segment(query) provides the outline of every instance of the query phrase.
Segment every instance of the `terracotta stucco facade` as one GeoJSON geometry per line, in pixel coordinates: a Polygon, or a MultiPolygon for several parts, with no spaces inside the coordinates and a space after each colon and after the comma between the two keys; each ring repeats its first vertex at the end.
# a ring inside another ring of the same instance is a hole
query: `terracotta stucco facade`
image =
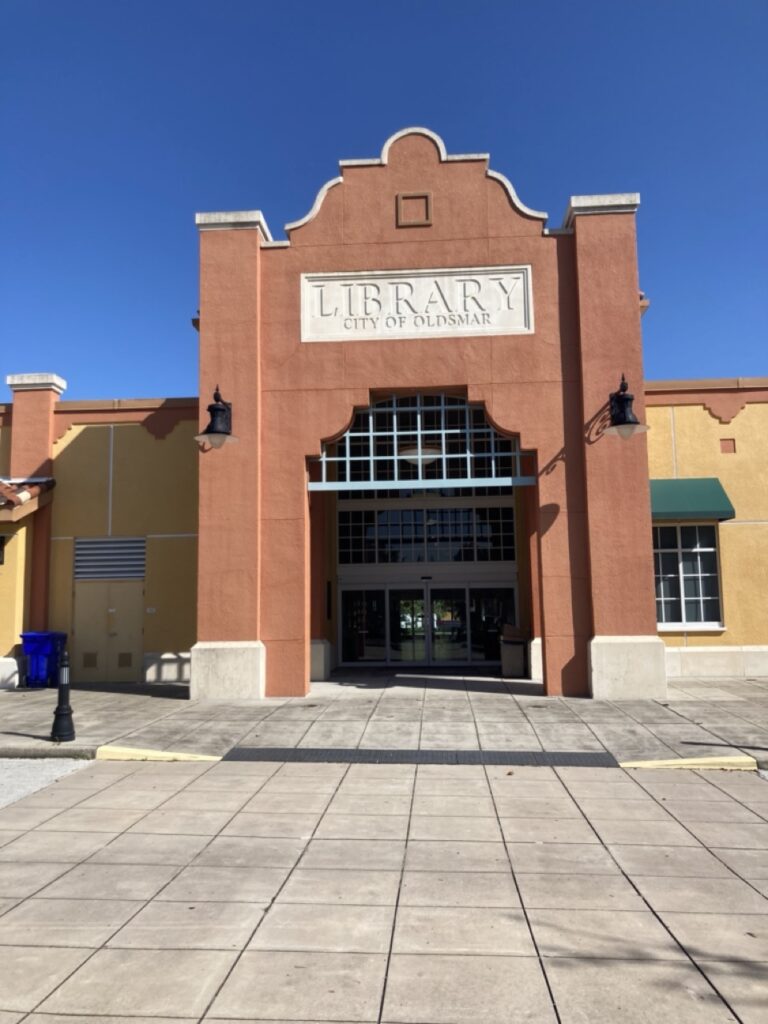
{"type": "Polygon", "coordinates": [[[289,243],[273,243],[258,216],[201,216],[200,394],[211,395],[217,383],[233,406],[238,443],[204,456],[200,469],[198,633],[201,667],[205,644],[263,644],[266,694],[304,694],[309,686],[312,588],[308,460],[320,453],[322,442],[343,432],[354,412],[379,396],[409,390],[456,393],[483,404],[490,421],[536,456],[536,492],[525,500],[532,551],[532,638],[541,640],[545,689],[550,694],[587,695],[601,685],[593,648],[605,638],[626,638],[629,651],[664,667],[655,631],[653,576],[646,543],[650,532],[647,450],[642,436],[624,444],[602,434],[608,395],[624,372],[638,395],[637,412],[642,418],[642,362],[634,196],[592,197],[593,203],[573,205],[563,230],[546,231],[546,216],[525,208],[505,179],[489,171],[486,156],[448,157],[440,140],[419,128],[389,139],[379,160],[342,164],[342,175],[322,191],[310,216],[287,228],[289,243]],[[307,344],[301,340],[301,274],[521,265],[530,266],[535,329],[526,335],[395,339],[307,344]],[[429,195],[431,224],[398,226],[398,196],[429,195]]]}

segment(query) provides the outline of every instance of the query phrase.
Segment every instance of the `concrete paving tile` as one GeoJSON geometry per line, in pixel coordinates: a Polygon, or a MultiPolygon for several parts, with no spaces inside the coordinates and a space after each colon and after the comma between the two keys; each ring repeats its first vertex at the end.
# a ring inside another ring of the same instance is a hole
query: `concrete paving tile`
{"type": "Polygon", "coordinates": [[[193,810],[218,811],[229,811],[233,813],[241,809],[250,797],[248,792],[239,791],[231,792],[221,792],[217,790],[196,790],[192,792],[184,790],[166,799],[162,806],[165,811],[193,810]]]}
{"type": "Polygon", "coordinates": [[[518,818],[581,819],[582,815],[577,804],[569,798],[559,799],[545,799],[509,798],[497,797],[495,801],[497,812],[501,818],[518,818]]]}
{"type": "Polygon", "coordinates": [[[591,820],[616,820],[657,821],[671,820],[670,816],[662,806],[650,798],[627,800],[595,799],[590,798],[580,800],[579,805],[584,815],[591,820]]]}
{"type": "MultiPolygon", "coordinates": [[[[136,1024],[148,1018],[106,1016],[99,1015],[89,1016],[85,1021],[81,1015],[59,1014],[39,1014],[35,1013],[25,1017],[25,1024],[136,1024]]],[[[151,1019],[151,1024],[197,1024],[198,1020],[197,1016],[189,1018],[169,1017],[153,1017],[151,1019]]],[[[0,1015],[0,1024],[5,1024],[4,1019],[0,1015]]],[[[260,1024],[268,1024],[268,1022],[260,1022],[260,1024]]]]}
{"type": "Polygon", "coordinates": [[[26,807],[13,804],[0,809],[0,829],[7,830],[24,830],[31,829],[60,813],[59,809],[51,807],[26,807]]]}
{"type": "Polygon", "coordinates": [[[691,878],[648,876],[637,876],[634,883],[652,908],[657,911],[679,912],[722,913],[768,914],[768,900],[750,885],[738,878],[691,878]]]}
{"type": "Polygon", "coordinates": [[[100,864],[88,863],[73,867],[71,871],[39,892],[38,896],[51,899],[140,900],[151,899],[173,876],[179,869],[174,865],[150,865],[100,864]]]}
{"type": "Polygon", "coordinates": [[[208,836],[178,835],[163,835],[132,833],[127,833],[118,836],[89,858],[89,863],[185,865],[191,862],[194,858],[209,841],[208,836]]]}
{"type": "Polygon", "coordinates": [[[351,953],[254,951],[243,954],[212,1005],[209,1016],[243,1019],[257,1006],[261,1017],[287,1020],[372,1022],[377,1020],[387,960],[386,955],[351,953]]]}
{"type": "Polygon", "coordinates": [[[174,902],[152,901],[112,938],[107,945],[111,948],[174,949],[243,949],[263,916],[265,904],[229,902],[174,902]]]}
{"type": "Polygon", "coordinates": [[[41,1012],[80,1014],[84,1016],[97,1014],[145,1016],[170,1015],[192,1016],[202,1014],[237,956],[232,952],[191,950],[145,950],[105,949],[99,951],[40,1006],[41,1012]]]}
{"type": "Polygon", "coordinates": [[[618,844],[662,846],[688,846],[696,847],[701,844],[686,828],[674,821],[658,821],[648,822],[629,820],[610,820],[604,821],[592,819],[591,823],[604,844],[618,844]]]}
{"type": "Polygon", "coordinates": [[[768,915],[763,914],[709,913],[690,913],[660,912],[662,919],[694,960],[724,960],[768,961],[768,915]]]}
{"type": "Polygon", "coordinates": [[[619,870],[607,851],[600,844],[552,843],[507,843],[509,854],[515,873],[525,872],[542,873],[572,873],[576,875],[604,874],[609,875],[618,874],[619,870]]]}
{"type": "Polygon", "coordinates": [[[625,782],[635,777],[633,773],[620,768],[611,768],[601,767],[597,768],[576,766],[555,767],[554,771],[557,777],[567,784],[579,782],[625,782]]]}
{"type": "Polygon", "coordinates": [[[316,838],[333,839],[384,839],[405,840],[408,833],[409,815],[375,814],[335,814],[330,812],[325,814],[315,834],[316,838]]]}
{"type": "Polygon", "coordinates": [[[496,814],[493,802],[490,797],[475,794],[471,795],[456,796],[448,794],[416,796],[413,802],[413,815],[461,816],[467,817],[472,816],[495,818],[496,814]]]}
{"type": "Polygon", "coordinates": [[[73,863],[36,862],[21,861],[14,863],[0,863],[0,898],[25,898],[45,887],[49,883],[72,869],[73,863]]]}
{"type": "Polygon", "coordinates": [[[764,1024],[768,1002],[768,973],[764,963],[736,962],[719,962],[706,960],[701,962],[700,966],[706,976],[739,1016],[742,1024],[764,1024]]]}
{"type": "Polygon", "coordinates": [[[353,904],[375,906],[394,906],[397,901],[398,888],[400,883],[400,872],[384,870],[337,870],[296,868],[277,898],[278,903],[353,904]]]}
{"type": "Polygon", "coordinates": [[[493,817],[479,817],[422,815],[412,817],[410,821],[409,840],[495,841],[501,840],[501,833],[497,819],[493,817]]]}
{"type": "Polygon", "coordinates": [[[293,867],[301,855],[305,845],[304,840],[291,838],[271,838],[228,836],[220,836],[213,839],[195,860],[195,866],[217,866],[248,867],[257,866],[267,868],[293,867]]]}
{"type": "Polygon", "coordinates": [[[40,899],[28,899],[0,919],[0,945],[5,946],[99,947],[134,914],[142,907],[143,901],[98,899],[40,899]]]}
{"type": "Polygon", "coordinates": [[[352,776],[347,776],[340,784],[338,788],[338,795],[344,795],[351,794],[377,796],[400,795],[410,795],[414,789],[414,777],[369,779],[352,776]]]}
{"type": "Polygon", "coordinates": [[[616,801],[644,799],[647,795],[643,788],[632,780],[607,782],[593,781],[569,781],[567,787],[571,795],[580,803],[584,800],[590,799],[603,800],[618,800],[616,801]]]}
{"type": "Polygon", "coordinates": [[[106,832],[90,833],[75,832],[69,833],[57,833],[34,831],[25,834],[0,849],[0,861],[59,862],[67,861],[78,862],[88,857],[106,845],[115,838],[115,834],[106,832]]]}
{"type": "Polygon", "coordinates": [[[712,850],[714,854],[737,874],[748,880],[768,880],[768,850],[734,849],[719,847],[712,850]]]}
{"type": "MultiPolygon", "coordinates": [[[[22,1013],[17,1013],[8,1011],[0,1010],[0,1024],[17,1024],[26,1016],[22,1013]]],[[[27,1017],[28,1021],[33,1018],[27,1017]]]]}
{"type": "Polygon", "coordinates": [[[685,824],[700,822],[749,823],[761,823],[761,818],[751,810],[734,801],[668,801],[664,801],[664,808],[679,821],[685,824]]]}
{"type": "Polygon", "coordinates": [[[494,796],[498,800],[536,799],[541,800],[570,800],[567,788],[554,777],[540,781],[535,778],[517,776],[512,777],[496,778],[491,781],[491,786],[494,796]]]}
{"type": "Polygon", "coordinates": [[[411,955],[399,954],[391,958],[382,1021],[391,1024],[474,1024],[481,1020],[485,1024],[508,1024],[512,1020],[529,1020],[541,1024],[554,1024],[555,1018],[540,967],[536,957],[411,955]]]}
{"type": "Polygon", "coordinates": [[[321,910],[317,904],[302,904],[282,902],[273,904],[248,946],[248,950],[299,950],[321,952],[387,953],[390,945],[394,914],[394,906],[323,905],[321,910]]]}
{"type": "Polygon", "coordinates": [[[343,814],[407,815],[410,809],[411,801],[410,795],[342,794],[338,793],[331,801],[327,808],[328,812],[343,814]]]}
{"type": "Polygon", "coordinates": [[[446,872],[455,871],[508,872],[510,868],[504,845],[500,842],[442,841],[425,841],[415,840],[408,843],[405,865],[407,871],[423,871],[446,872]]]}
{"type": "Polygon", "coordinates": [[[2,966],[0,973],[0,1005],[7,1011],[30,1011],[71,973],[91,955],[92,951],[88,949],[63,949],[45,946],[36,948],[24,947],[3,949],[2,966]]]}
{"type": "Polygon", "coordinates": [[[301,863],[303,868],[322,868],[339,869],[343,868],[397,870],[402,866],[405,849],[405,842],[390,840],[347,840],[313,839],[308,845],[301,863]]]}
{"type": "Polygon", "coordinates": [[[711,802],[719,799],[728,800],[728,795],[715,787],[703,782],[699,783],[664,783],[644,782],[641,787],[650,795],[660,801],[681,801],[690,802],[701,800],[711,802]]]}
{"type": "Polygon", "coordinates": [[[23,835],[25,831],[21,830],[4,830],[0,832],[0,847],[4,846],[23,835]]]}
{"type": "Polygon", "coordinates": [[[629,882],[620,875],[594,875],[549,873],[518,873],[516,877],[523,904],[527,908],[570,910],[595,910],[638,911],[645,910],[646,906],[629,882]]]}
{"type": "Polygon", "coordinates": [[[564,819],[546,818],[500,818],[504,837],[508,843],[530,842],[551,843],[599,843],[598,838],[588,823],[583,820],[568,818],[564,819]]]}
{"type": "Polygon", "coordinates": [[[432,954],[494,956],[498,955],[521,956],[535,956],[535,948],[522,910],[499,907],[463,907],[405,906],[401,905],[398,911],[393,943],[393,954],[432,954]]]}
{"type": "Polygon", "coordinates": [[[562,1024],[653,1024],[660,1021],[674,1021],[678,1024],[733,1024],[733,1015],[692,964],[685,962],[595,960],[560,958],[548,958],[545,967],[562,1024]]]}
{"type": "Polygon", "coordinates": [[[20,902],[21,897],[5,897],[0,899],[0,918],[20,902]]]}
{"type": "Polygon", "coordinates": [[[249,813],[322,813],[328,805],[331,799],[331,793],[306,792],[302,793],[288,792],[265,793],[257,794],[243,806],[242,811],[249,813]]]}
{"type": "Polygon", "coordinates": [[[285,776],[277,775],[267,780],[258,792],[261,796],[284,794],[325,794],[330,798],[336,791],[339,786],[339,780],[333,776],[326,778],[316,778],[310,775],[291,775],[285,776]]]}
{"type": "Polygon", "coordinates": [[[656,959],[667,960],[686,959],[685,955],[650,911],[633,911],[581,909],[529,909],[528,914],[541,957],[582,957],[604,959],[635,960],[656,959]]]}
{"type": "Polygon", "coordinates": [[[76,807],[62,811],[38,826],[36,831],[49,832],[102,832],[119,833],[134,824],[145,815],[146,810],[104,809],[76,807]]]}
{"type": "Polygon", "coordinates": [[[414,792],[416,797],[435,796],[488,796],[490,791],[488,782],[484,779],[441,779],[436,777],[420,776],[416,780],[414,792]]]}
{"type": "Polygon", "coordinates": [[[184,869],[156,898],[161,901],[197,902],[225,902],[229,901],[262,903],[273,899],[289,872],[290,868],[239,867],[198,867],[192,866],[184,869]]]}
{"type": "Polygon", "coordinates": [[[319,812],[308,814],[270,813],[250,813],[242,812],[235,815],[222,831],[221,836],[245,836],[288,838],[309,838],[313,833],[321,816],[319,812]]]}
{"type": "Polygon", "coordinates": [[[714,855],[702,848],[663,846],[619,845],[610,845],[609,849],[625,872],[630,876],[646,875],[692,877],[729,877],[729,871],[714,855]]]}
{"type": "Polygon", "coordinates": [[[216,835],[227,823],[232,815],[232,811],[178,810],[165,810],[161,808],[147,814],[130,828],[130,832],[161,834],[216,835]]]}
{"type": "Polygon", "coordinates": [[[709,847],[727,846],[732,849],[745,849],[768,850],[768,823],[764,824],[694,822],[688,826],[691,832],[703,843],[709,847]]]}
{"type": "Polygon", "coordinates": [[[121,810],[152,810],[169,800],[169,794],[163,790],[117,789],[113,786],[83,800],[79,804],[79,808],[86,810],[98,809],[121,810]]]}
{"type": "Polygon", "coordinates": [[[511,873],[458,871],[435,872],[405,871],[402,880],[399,906],[428,907],[500,907],[519,908],[520,902],[511,873]]]}
{"type": "Polygon", "coordinates": [[[390,722],[379,720],[370,720],[359,742],[360,749],[417,749],[421,730],[420,723],[407,721],[390,722]]]}

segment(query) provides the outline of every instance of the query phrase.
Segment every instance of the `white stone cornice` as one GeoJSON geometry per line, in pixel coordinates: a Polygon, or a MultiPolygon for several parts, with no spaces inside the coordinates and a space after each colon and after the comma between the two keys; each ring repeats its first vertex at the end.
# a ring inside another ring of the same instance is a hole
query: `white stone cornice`
{"type": "Polygon", "coordinates": [[[632,193],[602,194],[593,195],[571,196],[564,218],[562,228],[569,228],[573,226],[573,221],[576,216],[585,215],[622,213],[635,213],[640,206],[640,193],[634,192],[632,193]]]}
{"type": "Polygon", "coordinates": [[[50,373],[29,373],[25,374],[6,375],[6,383],[13,392],[40,390],[51,390],[60,395],[66,390],[67,382],[58,375],[50,373]]]}
{"type": "Polygon", "coordinates": [[[258,229],[261,233],[265,242],[272,242],[273,238],[261,210],[244,211],[204,212],[195,214],[195,223],[200,231],[247,229],[258,229]]]}

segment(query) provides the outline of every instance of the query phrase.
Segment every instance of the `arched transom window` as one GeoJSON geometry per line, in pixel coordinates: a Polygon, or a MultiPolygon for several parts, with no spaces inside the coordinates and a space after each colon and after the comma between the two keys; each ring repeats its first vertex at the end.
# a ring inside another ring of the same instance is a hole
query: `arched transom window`
{"type": "Polygon", "coordinates": [[[482,404],[470,404],[461,398],[444,395],[394,395],[357,412],[349,429],[339,440],[324,443],[319,460],[320,478],[309,481],[310,490],[430,489],[485,486],[517,486],[535,483],[527,453],[521,453],[517,439],[503,436],[488,422],[482,404]]]}

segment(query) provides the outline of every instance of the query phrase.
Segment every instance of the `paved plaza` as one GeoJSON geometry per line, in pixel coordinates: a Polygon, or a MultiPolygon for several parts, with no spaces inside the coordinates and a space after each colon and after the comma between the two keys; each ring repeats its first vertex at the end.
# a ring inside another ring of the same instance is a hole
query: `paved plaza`
{"type": "Polygon", "coordinates": [[[507,1024],[518,1021],[600,1024],[671,1021],[681,1024],[763,1024],[768,995],[768,783],[755,773],[487,766],[318,764],[221,761],[216,763],[93,762],[0,812],[0,1024],[94,1024],[226,1022],[396,1022],[400,1024],[507,1024]]]}
{"type": "Polygon", "coordinates": [[[603,701],[544,698],[536,684],[479,678],[382,673],[342,676],[330,683],[315,683],[308,698],[202,703],[188,701],[185,686],[127,687],[78,687],[71,694],[78,740],[54,749],[49,740],[56,690],[0,691],[0,756],[12,757],[33,754],[93,755],[99,746],[110,744],[135,748],[221,756],[236,748],[326,748],[354,750],[492,751],[610,753],[618,761],[727,756],[747,753],[768,764],[768,680],[683,681],[670,686],[667,701],[603,701]]]}

